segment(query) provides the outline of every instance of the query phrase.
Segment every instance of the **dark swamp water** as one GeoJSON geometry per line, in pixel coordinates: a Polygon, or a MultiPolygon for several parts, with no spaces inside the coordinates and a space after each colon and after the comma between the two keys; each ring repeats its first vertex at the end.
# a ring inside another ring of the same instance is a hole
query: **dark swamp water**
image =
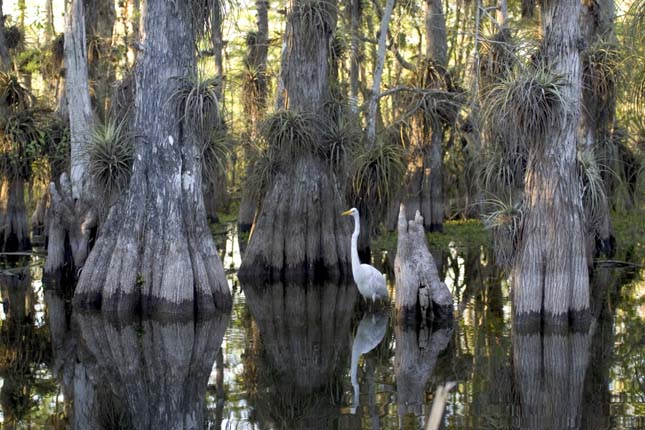
{"type": "Polygon", "coordinates": [[[0,314],[0,429],[424,429],[436,387],[450,380],[458,383],[449,396],[441,429],[645,429],[645,286],[642,269],[598,267],[592,281],[595,320],[587,332],[547,334],[513,332],[507,279],[488,260],[485,248],[451,248],[440,255],[442,273],[455,299],[456,320],[452,326],[406,327],[393,325],[390,310],[371,311],[362,306],[355,285],[239,285],[233,269],[239,265],[239,245],[232,229],[220,242],[235,302],[231,314],[200,321],[110,321],[94,314],[74,314],[66,298],[44,288],[41,282],[42,255],[36,252],[18,268],[5,267],[0,274],[0,292],[3,304],[0,314]]]}

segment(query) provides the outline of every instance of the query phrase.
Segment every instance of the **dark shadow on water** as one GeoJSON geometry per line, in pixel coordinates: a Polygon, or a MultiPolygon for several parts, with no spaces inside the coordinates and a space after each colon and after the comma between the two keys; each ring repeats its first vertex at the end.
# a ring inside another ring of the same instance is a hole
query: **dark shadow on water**
{"type": "Polygon", "coordinates": [[[304,285],[275,283],[268,285],[252,285],[241,283],[257,332],[253,336],[261,341],[253,344],[253,349],[247,353],[253,356],[254,372],[248,374],[247,389],[250,393],[248,399],[254,411],[254,418],[262,428],[269,427],[284,429],[325,429],[336,428],[341,419],[340,413],[342,396],[342,376],[348,364],[351,339],[349,335],[353,308],[357,299],[357,291],[355,285],[317,284],[304,285]]]}

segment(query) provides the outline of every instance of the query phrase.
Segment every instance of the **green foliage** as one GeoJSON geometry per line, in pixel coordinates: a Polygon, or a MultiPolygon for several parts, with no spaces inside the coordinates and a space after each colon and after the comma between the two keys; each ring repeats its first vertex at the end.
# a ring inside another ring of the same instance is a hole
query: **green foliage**
{"type": "Polygon", "coordinates": [[[622,60],[621,55],[615,43],[599,40],[583,51],[582,56],[584,83],[583,89],[591,92],[594,101],[600,105],[606,105],[615,94],[615,87],[621,73],[621,66],[622,60]]]}
{"type": "Polygon", "coordinates": [[[9,73],[0,72],[0,100],[12,111],[19,111],[32,108],[34,104],[35,100],[30,91],[22,85],[17,75],[9,73]]]}
{"type": "Polygon", "coordinates": [[[203,144],[207,143],[213,130],[220,124],[221,120],[218,103],[216,88],[219,84],[217,80],[213,78],[204,78],[198,75],[176,78],[178,82],[177,87],[169,98],[175,103],[180,120],[190,129],[194,132],[203,144]]]}
{"type": "Polygon", "coordinates": [[[106,122],[95,125],[90,141],[87,146],[85,155],[88,161],[88,171],[101,191],[108,197],[114,196],[118,192],[126,188],[129,183],[134,154],[134,148],[132,136],[126,131],[124,123],[111,119],[106,122]]]}
{"type": "Polygon", "coordinates": [[[331,31],[336,20],[336,6],[329,0],[295,0],[294,5],[293,14],[297,17],[299,26],[309,31],[326,32],[331,31]]]}
{"type": "Polygon", "coordinates": [[[362,200],[363,204],[373,211],[379,208],[384,209],[391,201],[396,191],[401,185],[405,173],[407,154],[403,147],[384,139],[378,139],[375,145],[358,148],[352,156],[351,175],[352,192],[355,198],[350,200],[357,201],[362,200]]]}
{"type": "Polygon", "coordinates": [[[261,133],[266,141],[268,146],[268,151],[267,155],[272,161],[280,163],[289,163],[299,158],[303,155],[307,154],[318,153],[320,142],[316,137],[317,127],[316,121],[313,115],[305,113],[296,112],[291,110],[279,110],[265,119],[261,125],[261,133]]]}
{"type": "Polygon", "coordinates": [[[39,157],[46,153],[51,142],[46,125],[50,117],[50,112],[39,108],[30,108],[28,109],[8,112],[0,121],[0,168],[2,172],[11,176],[20,176],[27,180],[31,175],[31,164],[39,157]]]}
{"type": "Polygon", "coordinates": [[[326,103],[324,108],[325,112],[321,125],[321,130],[320,134],[321,144],[320,149],[325,158],[326,158],[331,169],[342,174],[346,168],[346,163],[350,156],[356,149],[362,138],[361,122],[359,116],[351,110],[347,104],[342,100],[338,100],[334,99],[326,103]]]}
{"type": "Polygon", "coordinates": [[[569,101],[564,98],[563,89],[568,83],[565,77],[555,74],[542,64],[531,64],[523,68],[487,89],[483,105],[483,115],[489,127],[493,127],[505,136],[509,144],[539,147],[547,130],[554,127],[558,127],[561,121],[569,111],[569,101]]]}
{"type": "Polygon", "coordinates": [[[593,149],[585,149],[577,150],[577,162],[580,176],[583,186],[583,202],[587,212],[587,223],[593,226],[602,220],[602,205],[606,203],[606,199],[605,186],[600,167],[595,156],[593,149]]]}
{"type": "Polygon", "coordinates": [[[218,174],[226,170],[228,160],[234,146],[233,142],[230,135],[225,127],[221,127],[216,129],[212,132],[207,144],[203,146],[202,153],[202,169],[206,180],[215,183],[218,174]]]}

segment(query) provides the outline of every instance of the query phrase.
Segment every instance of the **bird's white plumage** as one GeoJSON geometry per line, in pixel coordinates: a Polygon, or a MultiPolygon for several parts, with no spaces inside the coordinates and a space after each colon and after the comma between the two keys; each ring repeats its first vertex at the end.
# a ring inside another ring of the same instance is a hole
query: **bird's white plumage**
{"type": "Polygon", "coordinates": [[[389,295],[384,277],[377,269],[370,265],[366,264],[361,264],[358,255],[357,246],[357,242],[360,231],[360,221],[358,209],[353,208],[348,211],[343,213],[343,215],[350,215],[354,217],[355,227],[352,237],[351,245],[352,271],[353,277],[360,293],[365,299],[374,301],[387,299],[389,295]]]}

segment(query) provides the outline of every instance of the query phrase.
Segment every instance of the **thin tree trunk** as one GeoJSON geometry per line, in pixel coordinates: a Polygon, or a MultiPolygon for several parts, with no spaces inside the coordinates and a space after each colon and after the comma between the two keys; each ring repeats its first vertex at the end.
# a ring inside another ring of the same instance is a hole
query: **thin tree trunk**
{"type": "Polygon", "coordinates": [[[379,97],[386,52],[387,35],[395,1],[393,0],[387,0],[387,2],[381,18],[379,33],[378,46],[371,93],[368,105],[366,139],[368,145],[375,145],[376,141],[376,128],[378,104],[379,97]]]}
{"type": "Polygon", "coordinates": [[[508,7],[507,0],[497,0],[496,17],[497,24],[500,29],[506,28],[508,23],[508,7]]]}
{"type": "MultiPolygon", "coordinates": [[[[240,277],[265,276],[273,278],[308,278],[317,277],[336,278],[349,273],[349,222],[340,219],[339,215],[344,207],[335,175],[324,160],[311,148],[304,152],[291,157],[288,163],[284,163],[273,177],[269,190],[263,199],[254,229],[239,273],[240,277]]],[[[334,0],[316,3],[325,19],[315,25],[307,25],[305,21],[307,15],[306,8],[312,6],[302,0],[291,0],[288,6],[286,41],[281,73],[284,89],[284,108],[298,115],[320,115],[329,96],[329,50],[331,37],[336,25],[336,5],[334,0]]],[[[314,139],[320,139],[319,134],[314,134],[314,139]]]]}
{"type": "Polygon", "coordinates": [[[524,213],[513,271],[514,312],[517,322],[539,324],[542,317],[548,325],[566,324],[570,315],[576,320],[585,315],[589,308],[589,284],[586,254],[584,244],[584,214],[582,205],[581,186],[576,163],[576,140],[580,110],[581,84],[581,65],[579,51],[579,20],[581,8],[579,0],[550,0],[542,2],[542,20],[544,31],[544,51],[551,73],[567,77],[568,81],[561,91],[569,107],[554,113],[554,124],[548,125],[544,138],[530,152],[525,178],[524,213]]]}
{"type": "Polygon", "coordinates": [[[4,252],[16,252],[31,249],[31,245],[25,204],[24,189],[24,180],[20,177],[14,177],[4,176],[0,187],[0,249],[4,252]]]}
{"type": "Polygon", "coordinates": [[[230,306],[230,294],[224,271],[206,220],[202,191],[202,172],[196,131],[179,117],[177,106],[172,97],[180,88],[181,80],[176,78],[197,73],[194,53],[195,35],[190,4],[163,0],[148,0],[145,5],[142,33],[146,35],[137,67],[134,128],[136,132],[134,162],[128,192],[111,208],[96,244],[87,261],[78,283],[74,299],[76,305],[102,308],[102,312],[128,314],[140,308],[144,313],[186,315],[212,313],[216,308],[225,309],[230,306]]]}
{"type": "Polygon", "coordinates": [[[3,0],[0,0],[0,29],[3,29],[0,32],[0,71],[5,71],[11,69],[11,62],[5,36],[5,20],[3,8],[3,0]]]}
{"type": "Polygon", "coordinates": [[[534,16],[536,5],[536,0],[522,0],[521,7],[521,15],[523,19],[532,19],[534,16]]]}
{"type": "Polygon", "coordinates": [[[588,251],[612,256],[615,248],[615,240],[611,223],[608,198],[613,194],[613,175],[609,173],[612,169],[610,161],[616,157],[611,152],[613,128],[616,110],[616,86],[615,77],[607,74],[613,67],[608,64],[591,64],[598,59],[588,57],[594,54],[593,49],[613,49],[616,42],[614,31],[615,9],[614,0],[601,0],[593,2],[583,2],[583,13],[581,23],[582,33],[588,48],[583,63],[584,67],[580,132],[582,140],[590,164],[589,169],[595,169],[602,177],[604,186],[592,208],[587,208],[588,234],[588,251]],[[600,164],[606,164],[608,168],[601,168],[600,164]]]}
{"type": "MultiPolygon", "coordinates": [[[[249,73],[254,73],[256,77],[251,88],[249,85],[250,93],[244,95],[245,105],[245,113],[250,116],[251,121],[248,125],[247,132],[249,136],[249,144],[255,143],[259,137],[258,133],[259,123],[266,109],[268,88],[267,83],[267,75],[268,37],[269,33],[268,22],[268,10],[269,4],[267,0],[256,0],[257,20],[257,32],[254,38],[248,38],[248,52],[246,60],[246,65],[249,73]]],[[[245,233],[251,230],[258,204],[257,190],[253,190],[245,186],[242,193],[238,217],[239,232],[245,233]]],[[[251,151],[247,145],[246,156],[246,179],[250,178],[254,167],[251,161],[251,151]]]]}
{"type": "Polygon", "coordinates": [[[97,222],[97,218],[92,197],[93,188],[88,170],[86,147],[90,140],[94,120],[90,97],[85,30],[85,12],[83,0],[72,0],[66,15],[65,46],[65,64],[66,76],[65,83],[67,111],[69,115],[71,142],[71,176],[69,180],[66,174],[61,175],[58,189],[54,181],[50,185],[51,209],[50,213],[48,251],[44,272],[49,281],[58,282],[63,274],[63,266],[68,265],[68,273],[75,274],[83,265],[88,254],[90,237],[97,222]],[[66,237],[70,243],[72,261],[66,261],[65,242],[66,237]]]}
{"type": "Polygon", "coordinates": [[[362,0],[349,0],[350,30],[351,35],[350,56],[350,71],[349,75],[350,81],[350,100],[352,108],[358,110],[359,85],[359,65],[361,61],[361,54],[360,31],[362,8],[362,0]]]}

